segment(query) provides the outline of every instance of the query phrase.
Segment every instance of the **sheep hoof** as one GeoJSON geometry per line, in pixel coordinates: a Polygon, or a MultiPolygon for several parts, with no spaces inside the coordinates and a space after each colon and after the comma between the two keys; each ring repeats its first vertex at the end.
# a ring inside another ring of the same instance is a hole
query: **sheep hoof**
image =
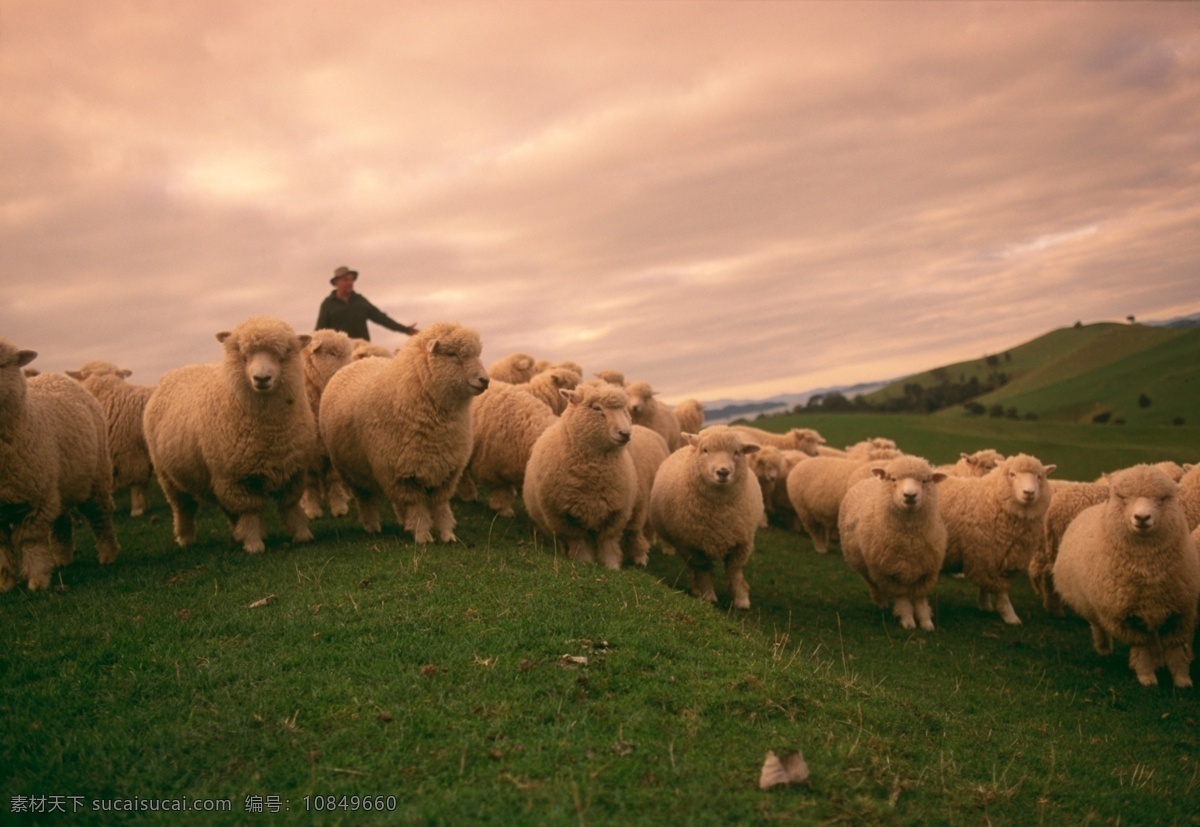
{"type": "Polygon", "coordinates": [[[935,627],[932,621],[921,621],[920,628],[924,631],[931,632],[935,630],[935,627]]]}
{"type": "Polygon", "coordinates": [[[1141,673],[1137,674],[1138,681],[1142,686],[1149,687],[1153,687],[1157,686],[1158,682],[1156,675],[1152,673],[1146,674],[1141,673]]]}
{"type": "Polygon", "coordinates": [[[313,541],[315,538],[311,530],[306,527],[302,530],[296,531],[292,536],[293,542],[302,543],[313,541]]]}
{"type": "Polygon", "coordinates": [[[51,578],[49,574],[30,575],[27,581],[27,587],[29,591],[34,591],[49,590],[51,583],[51,578]]]}
{"type": "Polygon", "coordinates": [[[1193,683],[1190,677],[1186,675],[1173,676],[1173,682],[1175,687],[1181,689],[1193,688],[1193,683]]]}
{"type": "Polygon", "coordinates": [[[740,598],[734,600],[734,608],[740,610],[749,610],[750,606],[750,600],[747,598],[740,598]]]}
{"type": "Polygon", "coordinates": [[[453,544],[458,542],[457,536],[452,532],[444,532],[439,535],[439,541],[444,544],[453,544]]]}
{"type": "Polygon", "coordinates": [[[243,547],[248,554],[259,554],[265,552],[265,545],[261,539],[256,540],[248,540],[244,542],[243,547]]]}
{"type": "Polygon", "coordinates": [[[916,622],[911,618],[900,618],[900,624],[902,628],[907,630],[911,630],[916,628],[916,622]]]}

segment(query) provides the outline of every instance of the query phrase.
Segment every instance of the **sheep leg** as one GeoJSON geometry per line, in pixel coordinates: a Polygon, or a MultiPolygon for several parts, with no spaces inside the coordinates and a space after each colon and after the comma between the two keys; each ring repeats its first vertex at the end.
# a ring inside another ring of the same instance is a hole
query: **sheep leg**
{"type": "Polygon", "coordinates": [[[3,543],[0,543],[0,592],[7,592],[16,586],[17,582],[16,576],[17,568],[14,551],[10,543],[10,538],[6,537],[3,543]]]}
{"type": "Polygon", "coordinates": [[[95,539],[98,553],[98,559],[101,564],[113,564],[117,559],[120,549],[115,533],[112,518],[112,507],[111,498],[101,498],[101,501],[90,500],[80,504],[79,509],[87,521],[95,539]]]}
{"type": "Polygon", "coordinates": [[[587,540],[582,538],[569,539],[567,552],[570,559],[576,562],[592,563],[595,562],[595,550],[591,543],[587,540]]]}
{"type": "Polygon", "coordinates": [[[457,538],[454,532],[456,521],[449,503],[450,490],[443,493],[439,492],[434,496],[432,504],[432,517],[433,529],[440,543],[457,543],[457,538]]]}
{"type": "Polygon", "coordinates": [[[499,516],[508,517],[514,517],[515,515],[513,504],[516,498],[516,491],[512,486],[502,485],[494,489],[489,499],[489,508],[497,512],[499,516]]]}
{"type": "Polygon", "coordinates": [[[400,515],[404,515],[403,522],[404,528],[412,533],[417,544],[427,544],[433,542],[432,527],[432,518],[428,506],[424,503],[405,503],[394,500],[393,505],[399,520],[400,515]]]}
{"type": "Polygon", "coordinates": [[[240,515],[233,527],[233,536],[242,544],[245,551],[250,554],[257,554],[265,551],[264,536],[264,529],[261,512],[248,512],[240,515]]]}
{"type": "Polygon", "coordinates": [[[1107,655],[1112,653],[1113,649],[1113,644],[1112,639],[1108,632],[1099,625],[1095,623],[1090,623],[1090,628],[1094,650],[1101,655],[1107,655]]]}
{"type": "Polygon", "coordinates": [[[381,518],[377,500],[373,493],[360,489],[355,492],[360,521],[365,531],[369,534],[379,533],[381,529],[381,518]]]}
{"type": "Polygon", "coordinates": [[[282,501],[279,504],[280,513],[286,529],[293,542],[311,542],[314,538],[308,524],[308,517],[300,501],[289,504],[282,501]]]}
{"type": "Polygon", "coordinates": [[[175,541],[180,548],[185,548],[195,542],[196,532],[196,525],[195,520],[199,505],[197,500],[190,495],[160,477],[160,483],[167,501],[172,511],[175,541]]]}
{"type": "Polygon", "coordinates": [[[131,506],[130,517],[139,517],[144,515],[148,507],[148,503],[146,486],[140,483],[132,483],[129,489],[131,506]]]}
{"type": "Polygon", "coordinates": [[[1129,665],[1135,673],[1140,684],[1147,687],[1157,686],[1157,681],[1155,661],[1151,648],[1143,646],[1131,646],[1129,658],[1129,665]]]}
{"type": "Polygon", "coordinates": [[[331,516],[338,517],[346,516],[350,510],[351,493],[336,471],[331,468],[326,472],[325,483],[325,488],[331,516]]]}
{"type": "Polygon", "coordinates": [[[633,565],[644,569],[648,564],[649,551],[651,544],[643,531],[627,531],[624,537],[623,542],[625,555],[633,565]]]}
{"type": "Polygon", "coordinates": [[[1168,646],[1164,652],[1166,664],[1172,676],[1175,688],[1191,688],[1193,683],[1189,673],[1189,669],[1192,658],[1192,652],[1187,644],[1168,646]]]}
{"type": "Polygon", "coordinates": [[[922,597],[914,601],[914,605],[918,623],[921,629],[925,631],[934,631],[934,624],[932,620],[932,610],[927,598],[922,597]]]}
{"type": "Polygon", "coordinates": [[[55,566],[53,554],[49,546],[44,542],[35,542],[22,543],[21,550],[21,575],[30,591],[49,589],[51,582],[51,576],[55,566]]]}
{"type": "Polygon", "coordinates": [[[620,570],[623,556],[618,534],[610,535],[606,534],[597,537],[597,559],[600,564],[609,569],[620,570]]]}
{"type": "Polygon", "coordinates": [[[477,500],[478,496],[478,488],[472,476],[469,471],[464,471],[459,480],[456,489],[455,496],[462,501],[467,502],[473,502],[477,500]]]}
{"type": "Polygon", "coordinates": [[[899,619],[901,627],[905,629],[916,629],[916,623],[913,616],[914,608],[912,601],[908,598],[899,596],[894,599],[893,610],[893,614],[899,619]]]}
{"type": "Polygon", "coordinates": [[[695,596],[703,601],[713,604],[717,603],[711,564],[705,568],[689,566],[691,587],[695,596]]]}
{"type": "Polygon", "coordinates": [[[994,612],[996,609],[994,598],[994,594],[981,587],[978,596],[977,605],[982,611],[989,612],[994,612]]]}
{"type": "Polygon", "coordinates": [[[315,472],[309,471],[304,491],[301,497],[301,506],[308,519],[317,519],[323,516],[323,510],[321,504],[321,487],[315,472]]]}
{"type": "Polygon", "coordinates": [[[1021,625],[1022,622],[1015,612],[1010,600],[1009,595],[1007,591],[1002,591],[995,594],[995,600],[996,610],[1007,625],[1021,625]]]}
{"type": "Polygon", "coordinates": [[[69,513],[62,513],[52,522],[50,551],[57,566],[64,566],[72,563],[75,549],[73,533],[73,525],[69,513]]]}
{"type": "Polygon", "coordinates": [[[740,553],[736,553],[726,558],[725,569],[728,588],[732,596],[734,609],[745,610],[750,609],[749,587],[743,573],[745,557],[740,553]]]}

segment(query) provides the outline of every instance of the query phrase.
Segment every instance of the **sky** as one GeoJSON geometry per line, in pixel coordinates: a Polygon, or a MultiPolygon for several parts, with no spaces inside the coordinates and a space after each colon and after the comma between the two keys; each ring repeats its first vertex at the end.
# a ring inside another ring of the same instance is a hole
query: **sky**
{"type": "MultiPolygon", "coordinates": [[[[406,2],[0,0],[0,336],[40,353],[32,366],[55,372],[103,358],[132,370],[131,383],[152,384],[170,368],[221,359],[215,335],[254,315],[272,314],[309,333],[336,266],[359,270],[358,291],[402,323],[459,322],[480,331],[485,365],[515,351],[648,381],[664,400],[753,398],[891,378],[1004,350],[1053,329],[1083,322],[1168,318],[1200,311],[1200,2],[698,2],[694,0],[406,2]]],[[[372,341],[397,348],[407,337],[376,327],[372,341]]]]}

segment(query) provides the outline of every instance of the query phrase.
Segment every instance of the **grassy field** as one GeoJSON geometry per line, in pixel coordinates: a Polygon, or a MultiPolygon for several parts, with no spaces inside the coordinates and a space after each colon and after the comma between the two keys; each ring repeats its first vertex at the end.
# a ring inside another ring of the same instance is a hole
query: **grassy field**
{"type": "MultiPolygon", "coordinates": [[[[460,544],[419,549],[393,526],[371,539],[350,519],[315,521],[316,543],[289,548],[276,521],[265,555],[249,557],[237,548],[223,522],[207,511],[197,546],[183,552],[170,543],[169,515],[158,497],[149,520],[118,519],[123,555],[115,566],[99,567],[85,531],[77,561],[58,575],[60,590],[0,594],[5,633],[0,648],[0,823],[19,823],[740,824],[749,822],[927,824],[1200,824],[1200,702],[1195,691],[1140,688],[1125,662],[1126,649],[1104,658],[1093,653],[1083,621],[1047,617],[1023,582],[1012,598],[1026,624],[1014,629],[978,612],[968,585],[947,577],[934,592],[936,633],[906,632],[868,600],[867,589],[836,552],[817,556],[806,538],[775,527],[762,531],[747,573],[753,608],[734,614],[723,589],[716,610],[686,595],[686,573],[676,558],[653,554],[649,571],[610,572],[570,563],[552,552],[524,518],[494,520],[483,506],[458,504],[460,544]],[[813,772],[809,786],[760,792],[755,783],[768,750],[802,749],[813,772]],[[225,813],[111,812],[137,798],[229,803],[225,813]]],[[[1194,428],[1124,429],[975,420],[830,416],[804,420],[838,444],[881,434],[938,462],[979,446],[1032,451],[1076,478],[1092,475],[1098,454],[1121,461],[1200,458],[1200,431],[1194,428]]],[[[787,417],[762,423],[777,430],[795,423],[787,417]]]]}

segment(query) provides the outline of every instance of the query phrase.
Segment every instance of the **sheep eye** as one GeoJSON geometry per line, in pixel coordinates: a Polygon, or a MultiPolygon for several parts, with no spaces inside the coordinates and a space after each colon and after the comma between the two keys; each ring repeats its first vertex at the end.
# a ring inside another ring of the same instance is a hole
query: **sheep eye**
{"type": "Polygon", "coordinates": [[[603,407],[598,404],[593,404],[591,407],[592,410],[598,412],[603,412],[603,407]]]}

